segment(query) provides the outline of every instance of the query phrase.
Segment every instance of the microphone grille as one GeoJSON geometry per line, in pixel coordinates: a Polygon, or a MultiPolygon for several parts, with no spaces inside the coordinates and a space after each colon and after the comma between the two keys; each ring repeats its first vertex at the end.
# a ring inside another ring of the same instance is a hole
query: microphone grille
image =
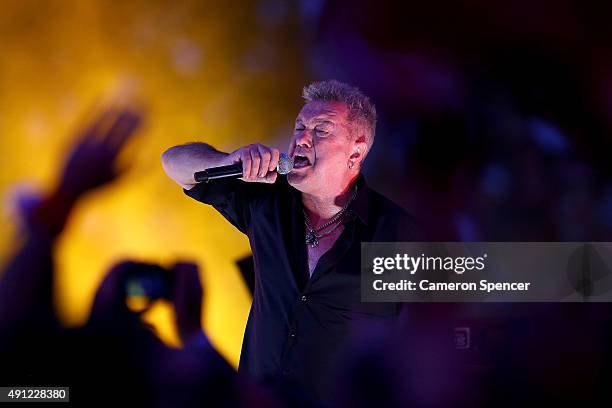
{"type": "Polygon", "coordinates": [[[294,164],[293,159],[286,154],[281,152],[280,156],[279,161],[277,168],[277,173],[280,174],[285,175],[292,171],[294,164]]]}

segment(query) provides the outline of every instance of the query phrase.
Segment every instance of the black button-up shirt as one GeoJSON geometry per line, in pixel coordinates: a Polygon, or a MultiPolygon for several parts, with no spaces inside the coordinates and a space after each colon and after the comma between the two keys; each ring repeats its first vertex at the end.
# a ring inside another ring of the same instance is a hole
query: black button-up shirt
{"type": "Polygon", "coordinates": [[[357,324],[391,325],[398,313],[398,303],[361,303],[360,298],[360,256],[361,242],[413,241],[415,230],[413,220],[402,208],[367,187],[360,174],[357,195],[348,208],[349,217],[341,234],[331,249],[320,257],[313,274],[309,277],[301,194],[287,183],[286,177],[280,175],[274,184],[248,183],[237,180],[220,180],[196,185],[184,193],[199,201],[210,204],[235,226],[248,236],[253,253],[255,268],[255,282],[254,295],[243,342],[239,370],[261,381],[276,381],[281,378],[313,393],[316,398],[327,399],[333,389],[333,382],[329,375],[339,351],[348,342],[351,331],[357,324]]]}

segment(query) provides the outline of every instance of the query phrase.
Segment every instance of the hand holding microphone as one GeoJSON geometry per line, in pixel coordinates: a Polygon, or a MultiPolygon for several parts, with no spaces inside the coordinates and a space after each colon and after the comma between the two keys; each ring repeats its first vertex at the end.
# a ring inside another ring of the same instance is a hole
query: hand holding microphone
{"type": "Polygon", "coordinates": [[[293,166],[293,160],[285,154],[281,154],[278,149],[271,148],[261,144],[253,144],[240,148],[228,155],[228,161],[234,164],[218,167],[212,167],[194,174],[194,178],[196,182],[208,182],[215,179],[226,178],[242,178],[243,181],[249,182],[274,183],[279,173],[286,174],[292,170],[293,166]]]}

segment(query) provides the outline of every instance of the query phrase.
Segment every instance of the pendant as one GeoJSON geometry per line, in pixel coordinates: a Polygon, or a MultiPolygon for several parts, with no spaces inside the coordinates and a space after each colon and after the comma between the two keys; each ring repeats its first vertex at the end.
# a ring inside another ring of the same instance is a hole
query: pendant
{"type": "Polygon", "coordinates": [[[317,236],[315,232],[311,230],[310,230],[306,232],[305,239],[306,244],[311,246],[313,248],[317,246],[319,242],[317,236]]]}

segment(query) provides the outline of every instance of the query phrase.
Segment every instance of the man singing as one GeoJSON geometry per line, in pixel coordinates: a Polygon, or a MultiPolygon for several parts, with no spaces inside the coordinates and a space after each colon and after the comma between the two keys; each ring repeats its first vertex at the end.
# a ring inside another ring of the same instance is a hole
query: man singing
{"type": "Polygon", "coordinates": [[[415,231],[412,219],[402,208],[367,187],[359,170],[374,141],[377,110],[372,102],[355,87],[333,80],[311,83],[303,91],[304,105],[297,117],[287,154],[294,159],[294,169],[286,176],[279,176],[276,171],[280,151],[257,143],[242,147],[229,154],[221,152],[204,143],[193,143],[172,147],[162,154],[162,164],[167,175],[179,184],[190,197],[212,206],[249,238],[255,265],[255,284],[254,297],[244,337],[239,370],[262,382],[270,381],[294,384],[322,400],[327,400],[333,392],[334,383],[330,375],[339,351],[349,343],[351,332],[357,327],[387,327],[395,321],[399,308],[395,303],[361,303],[360,298],[360,242],[413,241],[415,231]],[[232,164],[242,161],[243,177],[196,184],[193,173],[209,168],[232,164]]]}

